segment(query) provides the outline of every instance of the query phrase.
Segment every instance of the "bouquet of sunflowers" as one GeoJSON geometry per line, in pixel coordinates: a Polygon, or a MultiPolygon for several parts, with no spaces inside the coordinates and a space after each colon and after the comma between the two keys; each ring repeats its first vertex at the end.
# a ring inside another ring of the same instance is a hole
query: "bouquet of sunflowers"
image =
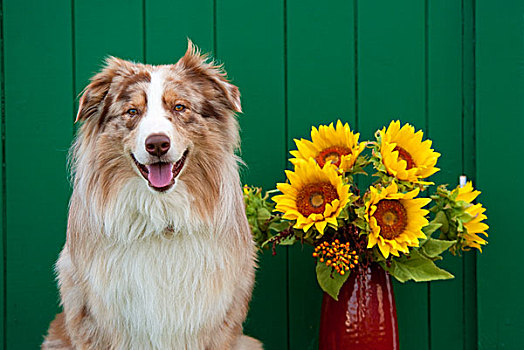
{"type": "Polygon", "coordinates": [[[247,216],[256,242],[261,249],[300,242],[314,246],[312,256],[317,262],[317,277],[320,287],[336,300],[341,287],[351,273],[358,271],[357,267],[377,263],[399,281],[427,281],[452,278],[452,274],[438,267],[434,262],[441,259],[441,254],[448,249],[454,254],[473,248],[480,250],[486,243],[487,231],[485,208],[480,204],[472,204],[480,192],[462,177],[460,186],[450,190],[444,185],[437,186],[433,194],[428,196],[428,189],[435,185],[427,179],[439,170],[436,166],[440,154],[433,150],[431,140],[423,140],[423,133],[408,124],[401,126],[400,121],[392,121],[389,126],[375,133],[375,140],[359,142],[359,134],[352,131],[348,125],[338,121],[335,125],[312,127],[311,140],[295,140],[297,150],[291,151],[294,169],[286,171],[287,182],[277,184],[277,189],[263,195],[260,188],[244,186],[244,195],[247,216]],[[375,181],[371,184],[366,172],[368,168],[374,170],[375,181]],[[278,195],[268,198],[277,191],[278,195]]]}

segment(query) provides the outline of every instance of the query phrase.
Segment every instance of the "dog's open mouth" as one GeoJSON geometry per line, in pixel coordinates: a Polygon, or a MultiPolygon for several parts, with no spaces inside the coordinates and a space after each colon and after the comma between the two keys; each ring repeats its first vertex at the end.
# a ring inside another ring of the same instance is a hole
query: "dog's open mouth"
{"type": "Polygon", "coordinates": [[[176,178],[184,167],[185,161],[189,150],[186,150],[178,161],[173,163],[163,162],[159,162],[146,165],[137,161],[133,154],[130,154],[143,177],[148,181],[150,187],[160,192],[163,192],[171,188],[174,183],[176,178]]]}

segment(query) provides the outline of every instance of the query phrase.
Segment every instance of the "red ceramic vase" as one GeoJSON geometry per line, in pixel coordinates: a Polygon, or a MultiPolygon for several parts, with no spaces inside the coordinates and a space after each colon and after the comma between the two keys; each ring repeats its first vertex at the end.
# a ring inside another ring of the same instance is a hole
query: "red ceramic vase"
{"type": "Polygon", "coordinates": [[[398,332],[395,303],[392,285],[389,275],[377,264],[372,264],[368,267],[360,267],[358,271],[353,271],[340,290],[338,302],[324,292],[321,315],[319,342],[319,350],[399,350],[398,332]]]}

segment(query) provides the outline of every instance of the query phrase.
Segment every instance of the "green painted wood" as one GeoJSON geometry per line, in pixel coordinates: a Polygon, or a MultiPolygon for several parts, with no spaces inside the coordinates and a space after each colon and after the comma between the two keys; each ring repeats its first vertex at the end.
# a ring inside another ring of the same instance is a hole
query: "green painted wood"
{"type": "Polygon", "coordinates": [[[5,243],[5,226],[6,222],[5,213],[5,202],[4,161],[4,142],[5,132],[4,127],[5,121],[4,104],[5,98],[4,94],[5,90],[4,79],[4,46],[3,3],[0,1],[0,84],[0,134],[2,138],[0,145],[0,179],[1,193],[2,197],[0,199],[0,350],[4,350],[6,345],[5,341],[5,266],[4,261],[5,243]]]}
{"type": "Polygon", "coordinates": [[[463,336],[464,346],[464,350],[474,350],[478,349],[478,315],[477,292],[477,279],[476,272],[477,274],[476,257],[477,254],[474,250],[469,252],[465,252],[463,256],[464,261],[463,264],[463,275],[464,281],[462,293],[463,303],[463,308],[464,332],[463,336]]]}
{"type": "Polygon", "coordinates": [[[191,39],[203,52],[212,52],[214,45],[214,25],[213,0],[197,0],[189,2],[170,1],[160,0],[145,0],[145,44],[146,52],[144,60],[151,64],[163,64],[174,63],[184,54],[187,47],[187,38],[191,39]]]}
{"type": "MultiPolygon", "coordinates": [[[[397,117],[427,131],[437,150],[444,154],[438,165],[443,169],[434,179],[454,183],[461,170],[469,175],[483,192],[479,200],[487,206],[491,235],[484,254],[465,253],[462,260],[448,256],[441,264],[457,276],[456,280],[427,284],[395,284],[402,349],[518,349],[524,328],[522,303],[518,302],[524,282],[520,274],[509,275],[508,266],[518,267],[518,248],[524,241],[508,218],[518,217],[522,192],[517,176],[523,169],[518,162],[523,143],[517,132],[523,128],[522,78],[523,38],[519,28],[524,5],[515,0],[499,4],[488,0],[386,2],[340,1],[325,3],[291,0],[249,4],[236,0],[201,0],[191,3],[175,3],[165,0],[25,2],[2,1],[4,79],[5,111],[0,117],[5,121],[5,169],[0,168],[0,179],[5,175],[6,191],[2,196],[6,217],[0,216],[0,227],[6,228],[0,241],[0,300],[7,299],[0,304],[0,349],[36,349],[59,306],[52,267],[64,240],[69,188],[66,178],[65,158],[73,131],[74,99],[108,55],[153,63],[172,63],[185,52],[187,36],[206,52],[214,51],[242,92],[244,111],[239,117],[243,137],[244,181],[272,188],[276,181],[283,181],[288,149],[294,148],[293,138],[308,137],[310,126],[342,118],[368,138],[373,131],[397,117]],[[32,156],[29,162],[23,148],[32,148],[32,156]],[[492,164],[504,164],[504,174],[492,164]]],[[[245,331],[264,341],[267,349],[316,349],[321,293],[316,283],[311,248],[298,246],[288,249],[282,248],[274,258],[268,251],[261,257],[256,287],[245,331]]]]}
{"type": "Polygon", "coordinates": [[[123,1],[111,0],[74,0],[75,30],[75,66],[76,70],[75,89],[79,94],[89,82],[89,78],[99,71],[105,58],[111,55],[121,58],[142,62],[144,58],[143,0],[127,0],[123,1]]]}
{"type": "MultiPolygon", "coordinates": [[[[441,170],[431,178],[437,183],[448,183],[450,189],[455,187],[462,172],[462,113],[462,36],[458,35],[462,30],[462,4],[454,0],[428,1],[427,16],[427,26],[428,30],[426,39],[427,57],[427,95],[428,137],[433,140],[433,148],[442,154],[437,165],[441,170]]],[[[463,270],[463,260],[446,252],[442,261],[436,264],[449,271],[456,277],[452,280],[435,282],[429,285],[430,298],[429,303],[430,316],[429,320],[430,344],[430,349],[462,350],[464,346],[464,331],[463,290],[464,285],[463,270]]]]}
{"type": "Polygon", "coordinates": [[[288,278],[287,273],[288,248],[278,247],[274,257],[271,250],[267,250],[259,254],[258,268],[257,272],[255,285],[248,315],[244,325],[244,333],[261,341],[264,345],[264,349],[271,350],[287,349],[288,337],[288,303],[287,292],[288,288],[287,281],[288,278]]]}
{"type": "MultiPolygon", "coordinates": [[[[281,1],[247,2],[239,0],[217,0],[216,5],[216,55],[225,67],[232,82],[239,87],[242,98],[243,113],[238,115],[242,133],[242,150],[241,155],[246,164],[242,171],[242,179],[244,183],[255,184],[267,190],[274,188],[277,181],[281,181],[284,175],[286,142],[285,135],[284,64],[284,9],[281,1]]],[[[257,273],[255,288],[248,318],[245,324],[245,333],[260,339],[268,350],[286,349],[288,341],[288,329],[287,272],[286,267],[287,257],[287,249],[279,248],[276,256],[272,256],[271,250],[260,255],[260,267],[257,273]]]]}
{"type": "Polygon", "coordinates": [[[524,192],[521,179],[524,168],[522,161],[522,151],[524,147],[524,140],[520,134],[524,127],[524,105],[522,97],[524,93],[524,78],[522,67],[524,56],[524,34],[521,29],[524,10],[524,2],[516,0],[501,2],[477,0],[475,4],[476,52],[476,133],[477,159],[477,185],[483,192],[479,199],[487,208],[488,222],[490,226],[489,244],[484,250],[484,254],[478,254],[478,319],[479,349],[522,349],[522,336],[524,332],[524,304],[521,300],[524,283],[523,275],[520,271],[522,248],[524,241],[522,226],[519,220],[522,216],[522,199],[524,192]]]}
{"type": "MultiPolygon", "coordinates": [[[[426,129],[426,89],[425,6],[424,2],[413,0],[403,2],[379,1],[358,1],[358,100],[359,127],[365,137],[372,137],[374,131],[383,126],[393,119],[399,119],[403,122],[410,122],[418,129],[426,129]]],[[[428,349],[429,343],[428,316],[428,285],[424,283],[410,283],[402,284],[394,282],[394,286],[397,309],[400,344],[401,349],[428,349]]]]}
{"type": "MultiPolygon", "coordinates": [[[[333,1],[321,3],[310,0],[304,1],[288,0],[286,12],[287,44],[287,76],[288,150],[296,149],[293,138],[310,138],[311,126],[329,123],[338,119],[350,123],[353,129],[356,127],[355,102],[354,22],[353,1],[333,1]]],[[[296,245],[289,250],[289,297],[290,319],[289,324],[290,350],[310,350],[318,348],[318,338],[319,322],[322,294],[316,280],[314,260],[311,247],[296,245]]]]}
{"type": "Polygon", "coordinates": [[[7,302],[6,349],[36,349],[42,341],[49,324],[57,310],[58,299],[54,277],[53,266],[65,237],[67,205],[69,193],[66,168],[66,157],[72,134],[72,94],[71,1],[46,2],[5,0],[3,4],[4,15],[5,83],[5,142],[7,223],[6,240],[6,294],[7,302]]]}
{"type": "MultiPolygon", "coordinates": [[[[463,173],[468,175],[475,181],[477,177],[476,160],[476,156],[475,103],[475,43],[474,22],[475,18],[474,7],[475,0],[462,0],[462,15],[463,19],[462,34],[463,41],[462,46],[462,60],[463,64],[462,77],[462,90],[463,126],[462,130],[463,136],[463,146],[462,153],[463,173]]],[[[463,300],[464,314],[464,350],[476,350],[478,347],[478,326],[477,321],[478,317],[477,306],[477,277],[476,252],[472,251],[464,254],[463,258],[464,278],[463,300]]]]}

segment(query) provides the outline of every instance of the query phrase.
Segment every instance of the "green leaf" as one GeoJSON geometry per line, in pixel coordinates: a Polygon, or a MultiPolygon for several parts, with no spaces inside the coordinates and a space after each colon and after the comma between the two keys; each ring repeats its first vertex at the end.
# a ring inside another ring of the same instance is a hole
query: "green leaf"
{"type": "Polygon", "coordinates": [[[290,227],[291,223],[288,221],[275,221],[271,222],[268,228],[278,233],[282,232],[290,227]]]}
{"type": "Polygon", "coordinates": [[[294,235],[290,235],[280,241],[279,244],[280,245],[292,245],[297,241],[295,236],[294,235]]]}
{"type": "Polygon", "coordinates": [[[355,209],[355,214],[358,216],[363,218],[365,216],[365,212],[366,210],[365,206],[360,206],[355,209]]]}
{"type": "Polygon", "coordinates": [[[439,211],[436,215],[435,219],[431,222],[438,223],[442,224],[441,225],[440,229],[443,233],[447,233],[449,230],[449,222],[447,217],[444,211],[439,211]]]}
{"type": "Polygon", "coordinates": [[[263,223],[270,219],[271,217],[271,213],[265,208],[259,208],[257,212],[257,218],[259,222],[263,223]]]}
{"type": "Polygon", "coordinates": [[[452,274],[436,266],[434,262],[429,258],[425,257],[415,250],[412,250],[409,256],[403,256],[400,258],[391,260],[391,267],[385,266],[386,270],[399,281],[403,283],[409,280],[413,280],[417,282],[421,282],[454,278],[452,274]]]}
{"type": "Polygon", "coordinates": [[[422,254],[431,259],[442,259],[439,254],[441,254],[452,246],[457,242],[455,241],[441,240],[437,239],[429,238],[423,246],[419,250],[422,254]]]}
{"type": "Polygon", "coordinates": [[[470,214],[466,212],[462,212],[460,216],[457,217],[461,220],[462,220],[462,222],[466,223],[472,220],[473,218],[474,217],[470,214]]]}
{"type": "Polygon", "coordinates": [[[340,289],[349,276],[349,272],[344,275],[341,275],[336,272],[332,273],[332,268],[325,265],[325,264],[318,261],[316,268],[317,279],[319,284],[321,288],[333,298],[338,301],[338,296],[340,289]]]}
{"type": "Polygon", "coordinates": [[[355,226],[356,226],[362,230],[366,230],[368,229],[368,225],[366,221],[365,220],[361,218],[357,218],[354,222],[355,226]]]}
{"type": "Polygon", "coordinates": [[[349,217],[349,215],[346,209],[342,210],[341,209],[340,215],[339,213],[338,219],[348,219],[349,217]]]}
{"type": "Polygon", "coordinates": [[[269,248],[269,244],[270,245],[272,246],[276,235],[274,236],[269,235],[265,241],[264,241],[260,244],[261,248],[269,248]]]}
{"type": "Polygon", "coordinates": [[[434,232],[442,226],[442,224],[434,221],[434,220],[429,223],[429,224],[424,227],[423,227],[422,231],[426,234],[427,237],[430,237],[433,232],[434,232]]]}

